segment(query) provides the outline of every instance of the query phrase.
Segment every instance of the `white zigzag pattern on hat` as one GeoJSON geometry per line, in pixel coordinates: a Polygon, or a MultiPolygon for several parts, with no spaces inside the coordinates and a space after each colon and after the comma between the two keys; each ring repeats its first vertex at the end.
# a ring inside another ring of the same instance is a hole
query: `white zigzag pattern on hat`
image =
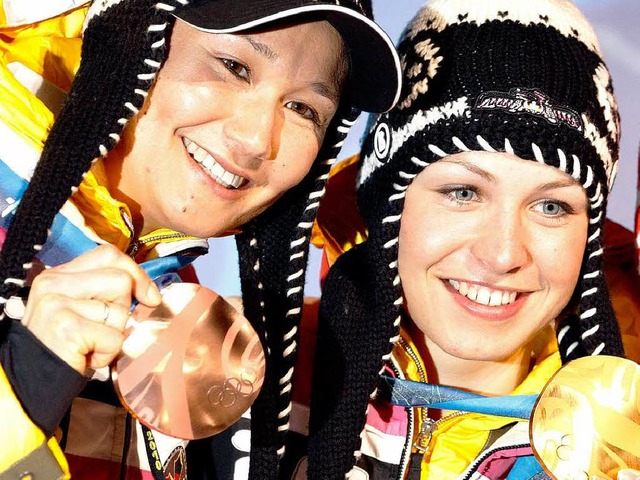
{"type": "MultiPolygon", "coordinates": [[[[617,109],[617,102],[611,90],[611,79],[609,70],[601,63],[596,69],[593,78],[597,91],[597,98],[603,113],[607,126],[607,134],[610,140],[619,143],[620,135],[620,131],[619,118],[612,113],[617,109]]],[[[608,180],[608,186],[610,190],[616,177],[618,167],[617,162],[614,162],[609,149],[606,143],[605,139],[598,138],[594,146],[597,150],[603,161],[608,180]]],[[[592,137],[587,138],[593,142],[592,137]]],[[[589,130],[585,130],[586,135],[589,130]]]]}
{"type": "MultiPolygon", "coordinates": [[[[457,118],[470,115],[470,109],[467,96],[458,99],[452,102],[426,110],[417,112],[407,123],[397,130],[391,132],[391,146],[385,161],[391,161],[396,152],[402,147],[406,141],[429,126],[456,116],[457,118]]],[[[360,187],[373,172],[385,164],[376,158],[375,151],[364,158],[357,180],[357,186],[360,187]]]]}
{"type": "Polygon", "coordinates": [[[607,177],[607,184],[610,190],[617,172],[617,165],[614,161],[608,145],[608,139],[602,136],[596,126],[591,122],[587,116],[583,114],[582,118],[584,125],[584,136],[592,145],[602,161],[607,177]]]}
{"type": "Polygon", "coordinates": [[[577,38],[600,55],[600,48],[597,36],[591,26],[577,7],[566,0],[541,0],[534,2],[527,0],[494,0],[487,2],[479,2],[475,0],[433,0],[420,10],[412,22],[405,35],[412,39],[432,20],[428,28],[441,31],[449,25],[463,22],[474,22],[479,24],[491,21],[502,21],[511,20],[525,25],[536,24],[546,24],[554,27],[565,36],[577,38]],[[544,22],[542,17],[548,18],[548,22],[544,22]],[[462,13],[464,15],[462,19],[458,16],[462,13]],[[508,11],[508,15],[503,14],[508,11]]]}

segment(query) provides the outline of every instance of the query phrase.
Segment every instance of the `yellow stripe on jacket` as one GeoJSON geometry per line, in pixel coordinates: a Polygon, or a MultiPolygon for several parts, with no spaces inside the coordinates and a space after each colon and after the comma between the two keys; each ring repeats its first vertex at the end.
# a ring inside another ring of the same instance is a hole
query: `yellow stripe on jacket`
{"type": "MultiPolygon", "coordinates": [[[[3,447],[0,451],[0,473],[4,471],[31,453],[46,441],[44,433],[37,427],[33,423],[21,406],[15,395],[4,370],[0,366],[0,408],[3,420],[0,430],[0,443],[3,447]]],[[[48,439],[48,446],[65,473],[65,479],[70,478],[68,466],[63,454],[55,439],[48,439]]]]}
{"type": "MultiPolygon", "coordinates": [[[[32,147],[40,151],[54,120],[54,114],[45,102],[31,92],[37,87],[54,92],[58,89],[62,95],[68,90],[79,62],[81,41],[80,36],[86,8],[77,8],[62,16],[32,24],[13,25],[11,13],[17,11],[15,7],[25,8],[14,1],[10,4],[6,0],[0,3],[0,99],[0,120],[32,147]]],[[[33,423],[20,404],[3,369],[0,367],[0,409],[3,419],[0,432],[0,472],[4,471],[38,448],[45,442],[66,474],[65,478],[69,478],[67,462],[55,439],[46,439],[44,433],[33,423]]],[[[60,12],[62,2],[57,2],[60,12]]]]}

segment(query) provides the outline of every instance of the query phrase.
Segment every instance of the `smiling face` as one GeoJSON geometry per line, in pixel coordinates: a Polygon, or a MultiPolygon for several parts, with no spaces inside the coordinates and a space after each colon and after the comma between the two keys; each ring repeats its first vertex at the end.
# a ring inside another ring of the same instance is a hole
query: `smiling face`
{"type": "Polygon", "coordinates": [[[121,141],[104,162],[111,194],[131,207],[138,235],[163,227],[204,238],[223,234],[251,220],[304,178],[317,155],[328,126],[336,111],[343,81],[346,76],[345,51],[340,35],[326,22],[310,22],[270,31],[246,34],[213,34],[201,32],[176,19],[168,56],[144,110],[126,128],[121,141]]]}
{"type": "Polygon", "coordinates": [[[416,327],[423,332],[430,355],[435,358],[499,361],[516,354],[534,334],[557,317],[570,300],[578,279],[587,238],[588,206],[585,191],[576,181],[556,168],[503,153],[469,152],[446,157],[425,168],[414,180],[407,191],[400,232],[398,267],[408,312],[416,327]]]}

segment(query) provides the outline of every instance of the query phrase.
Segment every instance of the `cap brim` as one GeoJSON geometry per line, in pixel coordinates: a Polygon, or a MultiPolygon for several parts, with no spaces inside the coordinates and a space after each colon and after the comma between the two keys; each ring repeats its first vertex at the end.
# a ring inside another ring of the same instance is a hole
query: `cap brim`
{"type": "Polygon", "coordinates": [[[187,5],[176,12],[175,16],[197,29],[211,33],[235,33],[263,26],[273,22],[318,12],[340,33],[349,51],[351,68],[348,88],[354,106],[365,111],[376,113],[385,112],[392,108],[399,98],[401,87],[401,70],[400,61],[391,39],[377,24],[365,16],[352,9],[332,3],[323,3],[319,0],[307,5],[299,0],[256,0],[252,1],[218,0],[187,5]]]}

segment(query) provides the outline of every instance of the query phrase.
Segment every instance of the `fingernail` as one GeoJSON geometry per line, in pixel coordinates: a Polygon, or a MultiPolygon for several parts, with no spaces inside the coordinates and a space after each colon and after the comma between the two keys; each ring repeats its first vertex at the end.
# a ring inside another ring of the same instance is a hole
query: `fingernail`
{"type": "Polygon", "coordinates": [[[147,297],[149,301],[155,304],[159,304],[161,302],[162,298],[159,290],[157,286],[153,283],[151,283],[148,290],[147,295],[147,297]]]}

